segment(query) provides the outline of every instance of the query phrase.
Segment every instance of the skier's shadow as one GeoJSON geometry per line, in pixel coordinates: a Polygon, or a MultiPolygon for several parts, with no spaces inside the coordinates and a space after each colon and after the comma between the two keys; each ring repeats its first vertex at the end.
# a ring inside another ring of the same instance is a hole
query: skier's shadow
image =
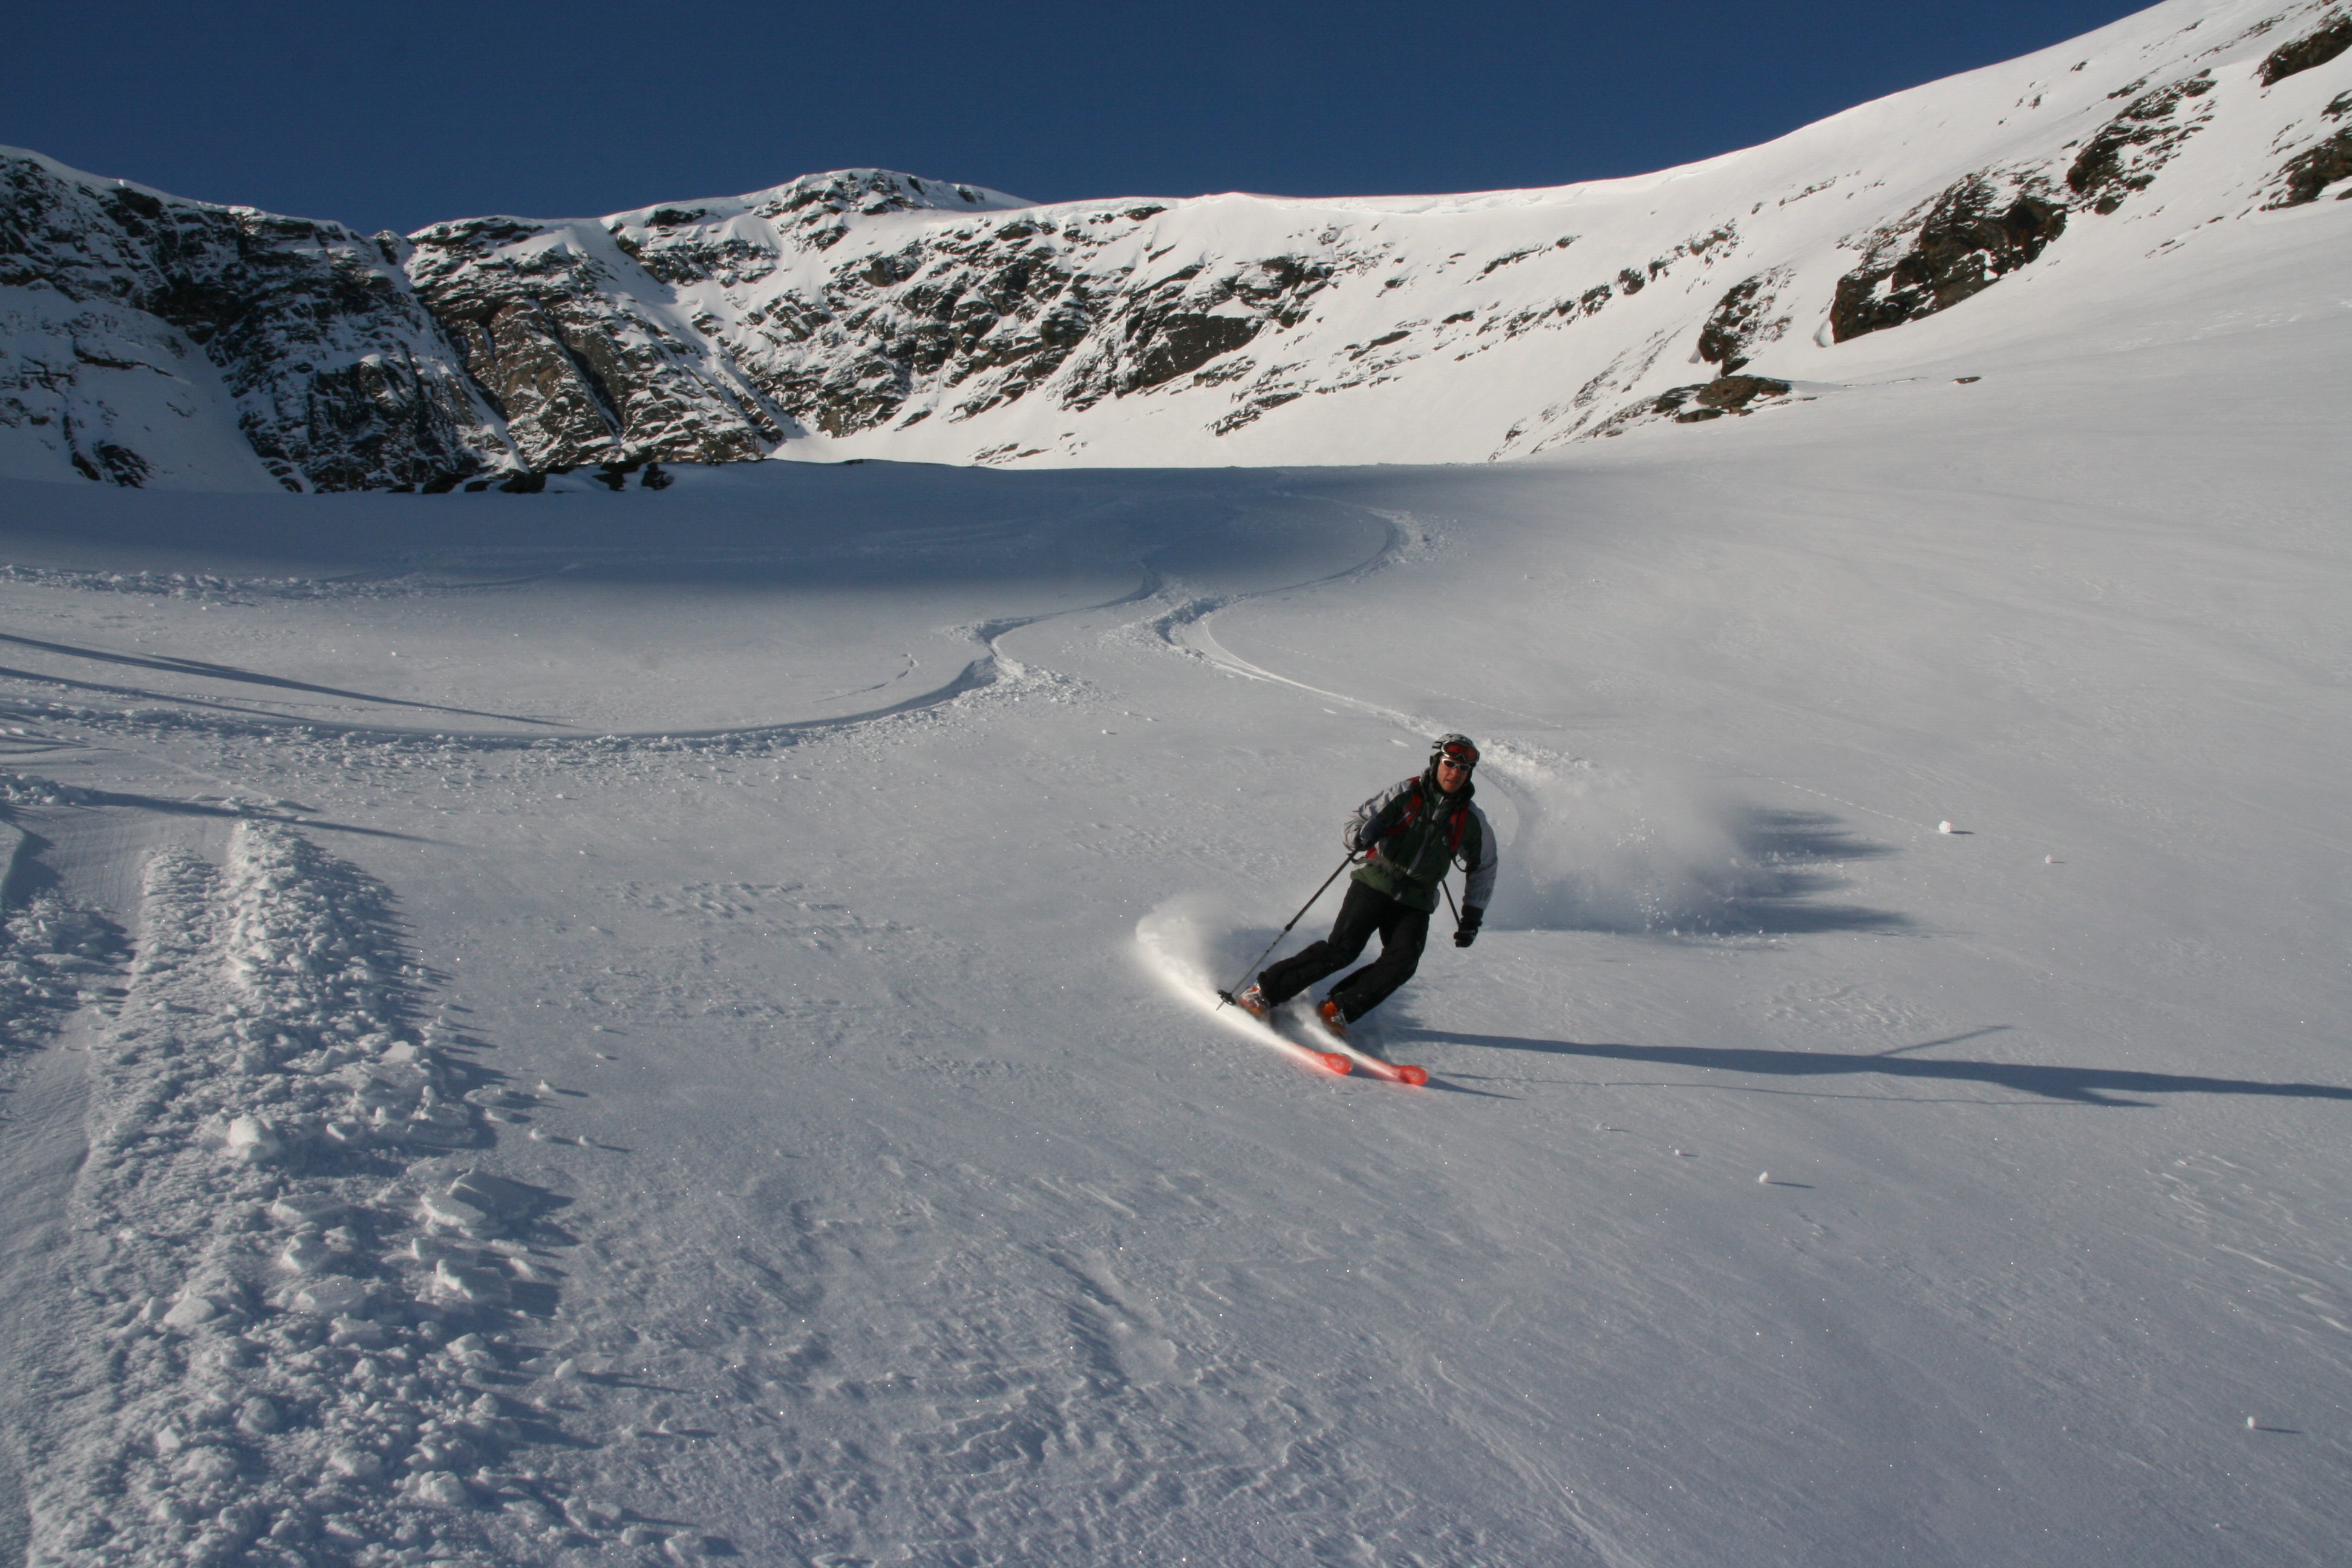
{"type": "Polygon", "coordinates": [[[1895,1053],[1924,1049],[1955,1040],[1927,1041],[1875,1056],[1810,1051],[1586,1043],[1399,1026],[1387,1032],[1390,1040],[1452,1043],[1632,1063],[1783,1078],[1819,1078],[1857,1075],[1933,1082],[1969,1082],[1990,1085],[2051,1101],[2112,1108],[2151,1108],[2152,1100],[2126,1097],[2166,1094],[2223,1094],[2352,1100],[2352,1087],[2303,1082],[2279,1082],[2129,1070],[1911,1057],[1895,1053]]]}

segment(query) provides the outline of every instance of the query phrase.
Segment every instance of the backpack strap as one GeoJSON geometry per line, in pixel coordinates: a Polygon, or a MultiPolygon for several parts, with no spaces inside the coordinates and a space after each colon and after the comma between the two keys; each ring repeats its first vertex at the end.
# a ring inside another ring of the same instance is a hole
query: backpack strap
{"type": "Polygon", "coordinates": [[[1417,817],[1423,805],[1423,795],[1418,779],[1412,781],[1412,792],[1405,799],[1403,810],[1381,836],[1383,840],[1401,832],[1417,817]]]}

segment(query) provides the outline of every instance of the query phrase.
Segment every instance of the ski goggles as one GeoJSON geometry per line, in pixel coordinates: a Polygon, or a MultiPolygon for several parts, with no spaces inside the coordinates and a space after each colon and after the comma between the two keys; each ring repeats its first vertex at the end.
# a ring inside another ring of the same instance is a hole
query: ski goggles
{"type": "Polygon", "coordinates": [[[1454,742],[1439,747],[1438,761],[1452,763],[1465,770],[1473,768],[1478,761],[1479,753],[1475,747],[1465,742],[1454,742]]]}

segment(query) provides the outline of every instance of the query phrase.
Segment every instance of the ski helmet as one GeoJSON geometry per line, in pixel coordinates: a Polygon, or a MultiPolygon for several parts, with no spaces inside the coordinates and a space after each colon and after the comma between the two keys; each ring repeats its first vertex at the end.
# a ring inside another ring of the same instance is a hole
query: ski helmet
{"type": "Polygon", "coordinates": [[[1475,768],[1480,754],[1477,747],[1467,736],[1457,732],[1449,732],[1433,742],[1430,763],[1433,770],[1440,761],[1452,761],[1466,772],[1475,768]]]}

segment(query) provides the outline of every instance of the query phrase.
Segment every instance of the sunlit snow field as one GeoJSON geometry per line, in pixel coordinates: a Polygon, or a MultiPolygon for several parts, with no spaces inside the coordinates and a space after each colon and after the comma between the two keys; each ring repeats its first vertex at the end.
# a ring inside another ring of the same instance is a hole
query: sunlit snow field
{"type": "Polygon", "coordinates": [[[315,498],[134,494],[20,483],[0,491],[11,907],[95,910],[48,1047],[9,1058],[5,1408],[37,1561],[140,1561],[166,1537],[226,1553],[257,1537],[354,1561],[583,1562],[720,1553],[772,1563],[2268,1563],[2340,1560],[2348,1542],[2347,809],[2352,635],[2341,267],[2248,249],[2244,309],[2145,300],[2047,349],[2024,327],[1923,372],[1811,388],[1813,403],[1500,468],[998,473],[881,465],[687,470],[667,492],[315,498]],[[1213,1001],[1340,858],[1340,819],[1451,728],[1474,734],[1504,863],[1494,918],[1468,952],[1444,941],[1358,1040],[1433,1075],[1426,1089],[1321,1072],[1213,1001]],[[367,960],[371,1003],[299,957],[367,960]],[[305,1086],[356,1072],[353,1110],[305,1086]],[[371,1060],[413,1075],[368,1100],[371,1060]]]}

